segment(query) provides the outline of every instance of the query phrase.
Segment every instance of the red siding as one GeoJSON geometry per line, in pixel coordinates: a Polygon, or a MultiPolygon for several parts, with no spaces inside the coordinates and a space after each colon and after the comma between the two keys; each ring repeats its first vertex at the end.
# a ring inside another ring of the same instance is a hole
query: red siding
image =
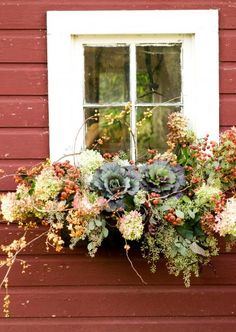
{"type": "MultiPolygon", "coordinates": [[[[43,242],[39,241],[23,255],[31,265],[24,275],[19,274],[19,267],[15,268],[10,280],[12,297],[12,316],[10,320],[0,319],[0,331],[45,331],[49,332],[60,331],[113,331],[160,331],[164,332],[211,331],[215,332],[233,330],[236,323],[235,312],[236,281],[235,253],[223,254],[213,260],[213,268],[204,268],[201,278],[195,279],[192,288],[184,289],[181,280],[168,275],[162,262],[156,275],[150,274],[145,262],[135,253],[131,253],[135,264],[148,284],[142,286],[122,253],[101,251],[96,259],[88,258],[83,249],[57,255],[52,252],[48,253],[43,248],[43,242]]],[[[219,9],[220,19],[220,114],[221,131],[232,125],[236,125],[236,113],[235,109],[236,97],[236,1],[222,0],[99,0],[69,0],[13,1],[0,1],[0,167],[11,175],[20,165],[34,165],[49,155],[48,136],[46,45],[46,10],[59,10],[152,9],[219,9]]],[[[1,241],[8,241],[21,232],[16,229],[10,230],[0,226],[1,241]]],[[[10,177],[1,182],[1,191],[13,190],[15,185],[10,177]]]]}

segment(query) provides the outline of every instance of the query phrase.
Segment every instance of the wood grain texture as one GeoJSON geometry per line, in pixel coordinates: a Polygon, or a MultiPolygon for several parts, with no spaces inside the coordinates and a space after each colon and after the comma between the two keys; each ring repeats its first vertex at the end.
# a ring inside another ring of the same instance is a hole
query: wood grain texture
{"type": "Polygon", "coordinates": [[[234,30],[222,30],[220,33],[220,61],[226,61],[231,62],[236,61],[236,31],[234,30]]]}
{"type": "Polygon", "coordinates": [[[20,96],[16,97],[12,96],[2,96],[0,99],[0,128],[15,127],[48,127],[48,109],[47,98],[38,96],[20,96]]]}
{"type": "Polygon", "coordinates": [[[32,318],[22,319],[13,318],[9,319],[0,319],[0,329],[5,332],[17,332],[21,331],[28,332],[54,332],[58,331],[63,332],[134,332],[204,332],[208,331],[211,332],[234,331],[236,323],[236,317],[196,317],[190,317],[182,318],[172,317],[168,318],[146,317],[138,318],[140,317],[118,317],[108,318],[104,317],[96,318],[62,318],[52,317],[50,318],[46,318],[36,319],[32,318]]]}
{"type": "Polygon", "coordinates": [[[115,317],[180,317],[235,316],[236,308],[235,295],[236,297],[236,287],[232,286],[193,286],[187,289],[182,286],[175,286],[171,287],[167,286],[99,286],[64,287],[43,287],[11,288],[10,291],[12,296],[11,305],[11,317],[25,318],[30,317],[40,317],[44,318],[49,317],[115,317]]]}
{"type": "Polygon", "coordinates": [[[47,95],[47,71],[45,65],[37,64],[0,64],[0,78],[1,76],[0,85],[0,95],[47,95]]]}
{"type": "Polygon", "coordinates": [[[51,10],[126,10],[138,10],[142,9],[146,10],[161,9],[220,9],[220,27],[226,29],[232,29],[236,28],[236,8],[235,1],[225,0],[185,0],[181,1],[177,0],[170,0],[166,1],[158,0],[128,0],[124,1],[116,0],[111,1],[107,0],[102,0],[98,1],[94,0],[70,0],[65,2],[64,0],[51,0],[31,1],[24,0],[19,2],[11,1],[5,1],[0,3],[0,29],[45,29],[46,23],[46,11],[51,10]]]}
{"type": "Polygon", "coordinates": [[[46,35],[45,31],[39,31],[41,30],[33,31],[15,30],[7,31],[0,30],[0,62],[3,63],[45,63],[47,58],[46,47],[46,35]]]}
{"type": "MultiPolygon", "coordinates": [[[[120,253],[115,252],[111,256],[112,249],[110,253],[102,249],[97,253],[96,258],[90,258],[83,248],[71,254],[67,250],[67,254],[39,255],[32,256],[28,255],[20,257],[30,265],[23,275],[20,264],[15,264],[9,279],[11,287],[25,287],[50,286],[54,287],[59,286],[77,286],[112,285],[116,286],[127,285],[141,285],[139,279],[131,267],[121,247],[120,253]]],[[[223,254],[220,256],[212,259],[211,266],[207,266],[203,267],[199,279],[193,276],[191,280],[191,286],[197,285],[202,286],[207,285],[211,286],[216,285],[236,285],[236,268],[235,264],[236,254],[223,254]]],[[[141,258],[140,251],[131,250],[130,257],[134,265],[148,285],[165,286],[173,287],[175,285],[184,286],[182,277],[177,277],[168,274],[164,261],[160,259],[156,274],[151,273],[149,266],[145,260],[141,258]]],[[[0,270],[0,281],[4,271],[0,270]]]]}
{"type": "MultiPolygon", "coordinates": [[[[84,246],[73,251],[65,248],[60,255],[51,250],[47,252],[42,239],[29,247],[21,255],[31,266],[22,275],[19,264],[15,266],[10,277],[10,289],[13,317],[19,318],[0,319],[0,332],[32,331],[39,332],[92,332],[154,332],[210,332],[234,331],[236,322],[235,314],[236,306],[236,283],[235,248],[231,254],[224,254],[212,260],[212,266],[204,267],[200,278],[192,279],[192,288],[185,289],[181,278],[176,278],[168,274],[162,260],[157,274],[150,274],[148,266],[135,249],[131,249],[130,253],[133,263],[149,285],[142,285],[130,266],[124,254],[122,244],[116,249],[108,244],[99,250],[96,259],[89,258],[84,246]]],[[[29,0],[13,1],[0,1],[0,167],[10,174],[22,165],[31,166],[49,155],[48,140],[47,79],[46,60],[46,10],[100,10],[113,9],[117,10],[154,9],[219,9],[220,27],[220,78],[221,102],[220,119],[222,132],[236,123],[235,102],[236,98],[236,1],[222,0],[125,0],[99,0],[43,0],[39,1],[29,0]]],[[[0,224],[0,243],[7,243],[23,234],[15,225],[8,226],[0,224]]],[[[15,190],[12,177],[0,182],[0,191],[15,190]]],[[[29,239],[42,234],[46,229],[42,227],[29,233],[29,239]]]]}
{"type": "Polygon", "coordinates": [[[220,122],[222,126],[231,126],[236,125],[236,106],[235,108],[236,102],[236,95],[234,94],[222,94],[220,97],[220,122]]]}
{"type": "Polygon", "coordinates": [[[236,62],[225,62],[220,65],[220,93],[222,93],[227,94],[225,93],[235,94],[236,92],[236,62]]]}
{"type": "Polygon", "coordinates": [[[0,159],[42,159],[47,158],[49,154],[48,137],[48,128],[31,128],[27,129],[23,128],[2,128],[0,131],[0,159]]]}

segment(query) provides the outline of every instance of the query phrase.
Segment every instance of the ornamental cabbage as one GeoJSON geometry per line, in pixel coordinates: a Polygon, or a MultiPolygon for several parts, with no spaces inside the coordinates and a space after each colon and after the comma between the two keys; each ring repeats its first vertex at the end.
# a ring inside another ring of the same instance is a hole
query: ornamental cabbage
{"type": "Polygon", "coordinates": [[[143,189],[149,192],[154,192],[158,193],[162,196],[171,195],[178,192],[186,183],[184,173],[184,169],[180,165],[172,166],[166,161],[159,160],[154,163],[150,165],[141,166],[140,172],[141,170],[142,178],[141,185],[143,189]]]}
{"type": "Polygon", "coordinates": [[[120,166],[117,162],[112,162],[103,165],[96,171],[93,178],[91,183],[92,187],[100,193],[104,197],[109,200],[109,206],[111,210],[123,207],[123,198],[128,195],[131,196],[135,195],[138,192],[140,183],[140,176],[133,166],[128,166],[124,167],[120,166]]]}

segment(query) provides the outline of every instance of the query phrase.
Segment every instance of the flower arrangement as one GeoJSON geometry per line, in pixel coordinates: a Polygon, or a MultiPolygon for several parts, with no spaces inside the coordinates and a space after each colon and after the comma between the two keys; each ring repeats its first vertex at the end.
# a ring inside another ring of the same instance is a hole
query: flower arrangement
{"type": "MultiPolygon", "coordinates": [[[[141,275],[137,272],[128,255],[130,247],[134,241],[138,242],[143,256],[150,265],[152,273],[156,271],[158,260],[164,257],[168,271],[176,276],[182,274],[186,286],[190,285],[191,275],[199,276],[201,266],[208,263],[212,256],[219,255],[218,236],[232,238],[236,236],[236,127],[221,134],[219,143],[210,141],[208,137],[197,139],[194,133],[188,128],[187,121],[180,113],[173,113],[169,116],[168,127],[169,131],[167,143],[169,148],[163,155],[154,150],[148,150],[150,157],[146,162],[140,163],[125,159],[123,155],[106,153],[102,155],[97,150],[86,150],[80,153],[77,159],[77,165],[72,165],[68,161],[52,163],[48,160],[28,170],[23,168],[19,169],[15,176],[17,184],[16,192],[4,194],[1,198],[1,209],[4,219],[9,223],[16,222],[25,232],[21,238],[1,248],[6,255],[6,259],[1,261],[1,266],[8,268],[1,285],[7,289],[8,275],[18,255],[29,243],[27,239],[27,231],[40,225],[47,225],[46,230],[43,234],[47,248],[52,247],[59,253],[65,245],[73,249],[80,241],[86,242],[89,255],[93,258],[104,240],[115,227],[123,240],[126,254],[133,268],[141,279],[141,275]]],[[[5,315],[9,316],[9,296],[7,292],[3,303],[5,315]]],[[[28,265],[24,261],[23,268],[28,265]]]]}

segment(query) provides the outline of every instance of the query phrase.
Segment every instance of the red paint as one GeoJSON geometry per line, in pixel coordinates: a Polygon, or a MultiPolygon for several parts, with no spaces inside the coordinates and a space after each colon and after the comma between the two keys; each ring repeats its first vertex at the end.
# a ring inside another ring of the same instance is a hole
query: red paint
{"type": "Polygon", "coordinates": [[[155,331],[168,332],[211,331],[217,332],[228,331],[233,331],[236,323],[236,318],[231,317],[227,318],[214,317],[206,318],[196,317],[186,318],[181,318],[143,317],[142,318],[136,317],[128,317],[108,318],[104,317],[94,318],[60,318],[54,317],[52,318],[42,318],[38,319],[34,318],[20,319],[15,318],[13,319],[4,319],[0,320],[0,329],[13,332],[23,331],[26,332],[40,332],[45,331],[50,332],[54,332],[58,331],[63,332],[79,332],[77,331],[89,332],[93,331],[100,332],[106,332],[110,331],[115,332],[157,332],[155,331]]]}
{"type": "Polygon", "coordinates": [[[13,95],[11,96],[18,95],[47,95],[47,73],[45,65],[37,64],[0,64],[0,78],[1,76],[0,85],[0,95],[13,95]]]}
{"type": "Polygon", "coordinates": [[[234,94],[222,94],[220,100],[220,122],[222,126],[231,126],[236,125],[236,106],[235,108],[236,102],[236,95],[234,94]]]}
{"type": "Polygon", "coordinates": [[[27,129],[23,128],[2,128],[0,131],[0,159],[42,159],[47,157],[49,152],[48,143],[48,128],[31,128],[27,129]]]}
{"type": "Polygon", "coordinates": [[[32,317],[36,317],[48,318],[53,316],[60,317],[140,317],[144,316],[149,317],[196,317],[223,316],[234,317],[236,306],[235,302],[236,290],[235,286],[201,286],[201,288],[194,286],[186,290],[181,286],[154,286],[150,285],[122,286],[118,286],[109,285],[99,286],[95,284],[94,286],[65,287],[60,286],[54,287],[15,287],[11,289],[12,299],[11,298],[12,313],[12,317],[25,318],[32,317]]]}
{"type": "Polygon", "coordinates": [[[46,25],[46,18],[45,13],[49,10],[130,10],[179,9],[220,9],[220,29],[236,29],[236,7],[233,5],[235,1],[225,0],[170,0],[166,1],[160,0],[129,0],[125,1],[115,0],[98,0],[68,0],[70,1],[58,0],[51,1],[49,0],[45,0],[33,2],[29,2],[26,0],[16,2],[8,1],[0,3],[0,29],[45,29],[46,25]]]}
{"type": "Polygon", "coordinates": [[[46,63],[47,59],[46,54],[46,35],[45,31],[37,30],[13,30],[1,31],[0,29],[0,62],[4,63],[46,63]]]}
{"type": "MultiPolygon", "coordinates": [[[[22,317],[10,320],[0,319],[0,331],[10,331],[39,332],[43,331],[52,332],[58,331],[137,332],[143,331],[184,332],[196,330],[220,332],[234,329],[236,323],[235,314],[236,271],[235,264],[235,249],[231,255],[222,255],[212,260],[216,270],[216,274],[208,267],[204,267],[201,278],[193,279],[193,288],[185,289],[180,279],[168,275],[162,261],[156,275],[150,274],[148,265],[141,259],[139,253],[130,252],[133,262],[149,285],[143,287],[131,268],[121,248],[119,252],[100,250],[97,258],[92,259],[86,255],[84,247],[72,251],[66,250],[61,254],[56,254],[51,249],[48,254],[42,239],[23,252],[23,258],[27,258],[32,266],[22,276],[17,266],[14,270],[10,280],[13,309],[13,317],[22,317]]],[[[236,124],[236,2],[227,0],[125,0],[71,0],[13,1],[8,0],[0,3],[0,166],[9,174],[13,172],[20,166],[35,164],[49,155],[48,140],[47,80],[46,59],[46,10],[102,10],[201,9],[219,9],[220,28],[220,114],[221,132],[236,124]]],[[[12,225],[10,229],[6,226],[0,225],[0,243],[7,243],[16,237],[20,237],[22,232],[12,225]]],[[[11,177],[0,183],[0,191],[14,190],[15,186],[11,177]]],[[[29,232],[30,239],[45,229],[42,228],[29,232]]]]}
{"type": "Polygon", "coordinates": [[[0,96],[0,128],[23,127],[48,127],[48,101],[47,97],[37,96],[17,96],[19,97],[11,96],[0,96]]]}

